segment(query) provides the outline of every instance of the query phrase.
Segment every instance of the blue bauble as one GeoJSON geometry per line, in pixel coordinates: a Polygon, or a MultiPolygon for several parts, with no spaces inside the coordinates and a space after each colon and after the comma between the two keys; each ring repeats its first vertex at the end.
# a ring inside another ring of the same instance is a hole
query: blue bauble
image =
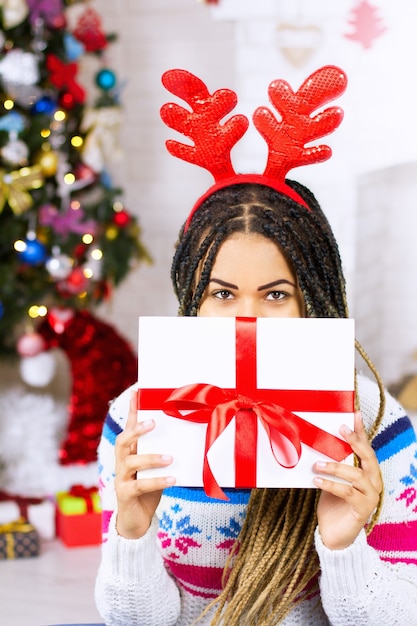
{"type": "Polygon", "coordinates": [[[0,320],[3,317],[4,313],[4,306],[2,302],[0,300],[0,320]]]}
{"type": "Polygon", "coordinates": [[[57,108],[57,104],[55,100],[48,96],[43,96],[34,104],[31,110],[33,114],[52,114],[57,108]]]}
{"type": "Polygon", "coordinates": [[[21,261],[30,265],[37,265],[45,261],[47,255],[47,251],[45,247],[41,242],[36,239],[25,239],[26,248],[24,250],[18,253],[18,256],[21,261]]]}
{"type": "Polygon", "coordinates": [[[96,83],[102,90],[107,91],[111,90],[115,86],[116,82],[116,76],[114,72],[109,69],[102,69],[97,73],[96,78],[96,83]]]}
{"type": "Polygon", "coordinates": [[[72,35],[69,33],[64,35],[64,44],[67,57],[69,61],[75,61],[85,52],[85,48],[83,44],[72,35]]]}

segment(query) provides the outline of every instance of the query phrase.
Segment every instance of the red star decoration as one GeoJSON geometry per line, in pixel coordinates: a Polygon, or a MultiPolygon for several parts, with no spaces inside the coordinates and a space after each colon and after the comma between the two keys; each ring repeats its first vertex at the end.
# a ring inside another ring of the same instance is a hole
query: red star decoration
{"type": "Polygon", "coordinates": [[[52,54],[48,54],[46,61],[46,66],[50,74],[50,80],[59,90],[65,90],[70,93],[75,101],[81,103],[85,102],[86,95],[84,90],[75,80],[78,68],[77,64],[74,62],[67,64],[63,63],[58,57],[52,54]]]}

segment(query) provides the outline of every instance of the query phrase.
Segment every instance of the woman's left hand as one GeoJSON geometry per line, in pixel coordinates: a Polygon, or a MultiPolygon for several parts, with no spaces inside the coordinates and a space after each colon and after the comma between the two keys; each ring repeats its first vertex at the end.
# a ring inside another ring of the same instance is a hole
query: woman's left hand
{"type": "Polygon", "coordinates": [[[375,454],[367,438],[359,410],[354,416],[354,432],[347,427],[342,427],[340,432],[343,437],[351,446],[359,461],[358,467],[336,462],[315,463],[314,470],[321,475],[313,480],[322,491],[319,500],[317,512],[319,529],[323,543],[329,548],[335,550],[343,549],[351,545],[367,522],[378,503],[383,486],[379,465],[375,454]],[[336,482],[331,480],[332,476],[343,479],[350,484],[336,482]],[[323,476],[329,476],[329,480],[323,476]]]}

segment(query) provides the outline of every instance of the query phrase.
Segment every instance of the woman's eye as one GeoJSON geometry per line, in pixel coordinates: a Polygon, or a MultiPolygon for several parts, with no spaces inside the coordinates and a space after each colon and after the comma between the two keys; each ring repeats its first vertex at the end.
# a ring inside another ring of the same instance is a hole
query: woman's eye
{"type": "Polygon", "coordinates": [[[220,290],[213,293],[213,296],[218,299],[225,300],[230,299],[232,296],[231,292],[227,290],[220,290]]]}
{"type": "Polygon", "coordinates": [[[266,297],[267,300],[282,300],[289,296],[286,292],[280,291],[272,291],[267,294],[266,297]]]}

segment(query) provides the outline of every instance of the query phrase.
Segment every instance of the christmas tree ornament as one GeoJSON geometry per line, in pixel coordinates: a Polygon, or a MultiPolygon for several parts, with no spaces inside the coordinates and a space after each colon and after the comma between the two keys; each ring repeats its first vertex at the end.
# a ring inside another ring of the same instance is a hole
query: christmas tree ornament
{"type": "Polygon", "coordinates": [[[47,260],[45,264],[46,269],[50,276],[53,281],[60,281],[65,279],[71,274],[74,264],[74,260],[70,257],[62,252],[58,246],[54,246],[52,250],[52,254],[47,260]]]}
{"type": "Polygon", "coordinates": [[[102,22],[98,13],[90,6],[82,13],[78,19],[77,23],[73,32],[74,36],[82,43],[88,52],[96,52],[104,50],[108,44],[107,39],[102,29],[102,22]]]}
{"type": "Polygon", "coordinates": [[[119,232],[119,228],[111,225],[106,228],[105,232],[105,236],[109,241],[113,241],[118,238],[119,232]]]}
{"type": "Polygon", "coordinates": [[[18,216],[28,210],[33,205],[33,199],[28,190],[34,189],[38,189],[43,186],[44,180],[40,166],[33,166],[31,167],[25,167],[14,171],[8,172],[0,168],[0,215],[7,201],[14,214],[18,216]]]}
{"type": "Polygon", "coordinates": [[[29,10],[29,18],[32,25],[34,25],[40,22],[44,22],[47,26],[58,29],[64,27],[66,22],[64,12],[63,0],[26,0],[29,10]]]}
{"type": "Polygon", "coordinates": [[[36,115],[37,114],[44,114],[49,115],[53,114],[56,110],[58,106],[56,100],[52,97],[48,95],[44,95],[35,102],[31,109],[32,114],[36,115]]]}
{"type": "Polygon", "coordinates": [[[49,73],[49,78],[52,84],[60,90],[67,92],[72,96],[74,102],[83,104],[86,96],[85,91],[75,80],[78,70],[78,65],[74,61],[67,64],[63,62],[54,54],[47,54],[46,59],[46,66],[49,73]]]}
{"type": "Polygon", "coordinates": [[[92,168],[85,162],[79,161],[74,167],[73,173],[74,175],[74,181],[71,186],[71,190],[74,191],[82,189],[94,183],[96,179],[96,174],[92,168]]]}
{"type": "Polygon", "coordinates": [[[28,6],[26,0],[3,0],[0,4],[2,11],[2,16],[3,28],[7,30],[14,28],[23,22],[26,18],[28,14],[28,6]]]}
{"type": "Polygon", "coordinates": [[[34,156],[34,163],[40,166],[43,175],[47,178],[55,175],[57,171],[58,167],[59,157],[57,153],[52,149],[50,144],[44,143],[41,150],[34,156]]]}
{"type": "Polygon", "coordinates": [[[0,318],[1,320],[4,315],[4,306],[2,301],[0,299],[0,318]]]}
{"type": "Polygon", "coordinates": [[[48,226],[52,228],[55,234],[59,234],[65,238],[71,233],[81,234],[88,233],[94,236],[97,231],[97,223],[91,219],[85,219],[85,214],[80,204],[76,201],[72,201],[68,206],[62,210],[58,210],[57,207],[51,204],[45,204],[40,207],[38,217],[40,226],[48,226]]]}
{"type": "Polygon", "coordinates": [[[131,221],[131,217],[129,213],[124,209],[120,209],[116,211],[115,211],[113,215],[113,221],[118,227],[123,228],[127,226],[130,222],[131,221]]]}
{"type": "Polygon", "coordinates": [[[45,342],[43,338],[40,334],[33,330],[32,330],[20,336],[17,341],[16,346],[18,354],[22,357],[29,357],[34,356],[45,350],[45,342]]]}
{"type": "Polygon", "coordinates": [[[49,384],[55,375],[56,369],[54,355],[48,351],[44,351],[32,356],[26,356],[21,358],[20,363],[20,374],[23,381],[27,384],[34,387],[44,387],[49,384]]]}
{"type": "Polygon", "coordinates": [[[116,77],[115,73],[111,70],[107,68],[102,68],[96,75],[95,81],[98,87],[104,91],[110,91],[115,87],[116,83],[116,77]]]}
{"type": "Polygon", "coordinates": [[[16,131],[11,131],[9,134],[9,141],[1,148],[0,152],[3,159],[7,164],[14,166],[22,166],[28,164],[29,149],[27,145],[23,141],[18,139],[16,131]]]}
{"type": "Polygon", "coordinates": [[[27,264],[33,266],[39,265],[44,262],[47,257],[47,251],[45,245],[36,238],[36,233],[32,231],[29,231],[26,238],[22,243],[24,244],[18,247],[22,248],[18,251],[18,257],[22,262],[27,264]]]}
{"type": "Polygon", "coordinates": [[[15,111],[11,111],[0,117],[0,130],[5,131],[10,133],[14,132],[18,134],[24,130],[25,126],[25,120],[22,115],[15,111]]]}
{"type": "Polygon", "coordinates": [[[100,172],[104,170],[106,163],[110,162],[114,162],[122,156],[122,152],[119,142],[119,134],[122,118],[120,107],[101,107],[97,109],[87,109],[83,118],[81,126],[81,130],[87,133],[84,143],[82,154],[84,163],[88,165],[96,172],[100,172]]]}
{"type": "Polygon", "coordinates": [[[68,61],[76,61],[85,53],[85,48],[83,44],[79,41],[70,33],[66,33],[64,36],[64,42],[65,50],[68,61]]]}
{"type": "Polygon", "coordinates": [[[12,98],[18,102],[23,106],[31,106],[41,96],[41,91],[37,84],[40,78],[38,62],[35,54],[18,49],[13,49],[3,56],[0,62],[0,80],[4,88],[12,98]]]}
{"type": "Polygon", "coordinates": [[[66,110],[70,110],[74,108],[76,106],[77,102],[77,101],[74,96],[71,92],[64,92],[60,94],[59,99],[59,105],[66,110]]]}
{"type": "Polygon", "coordinates": [[[86,276],[82,267],[74,267],[69,274],[65,279],[58,282],[57,287],[60,293],[65,296],[78,296],[84,292],[88,290],[89,284],[89,280],[86,276]]]}

